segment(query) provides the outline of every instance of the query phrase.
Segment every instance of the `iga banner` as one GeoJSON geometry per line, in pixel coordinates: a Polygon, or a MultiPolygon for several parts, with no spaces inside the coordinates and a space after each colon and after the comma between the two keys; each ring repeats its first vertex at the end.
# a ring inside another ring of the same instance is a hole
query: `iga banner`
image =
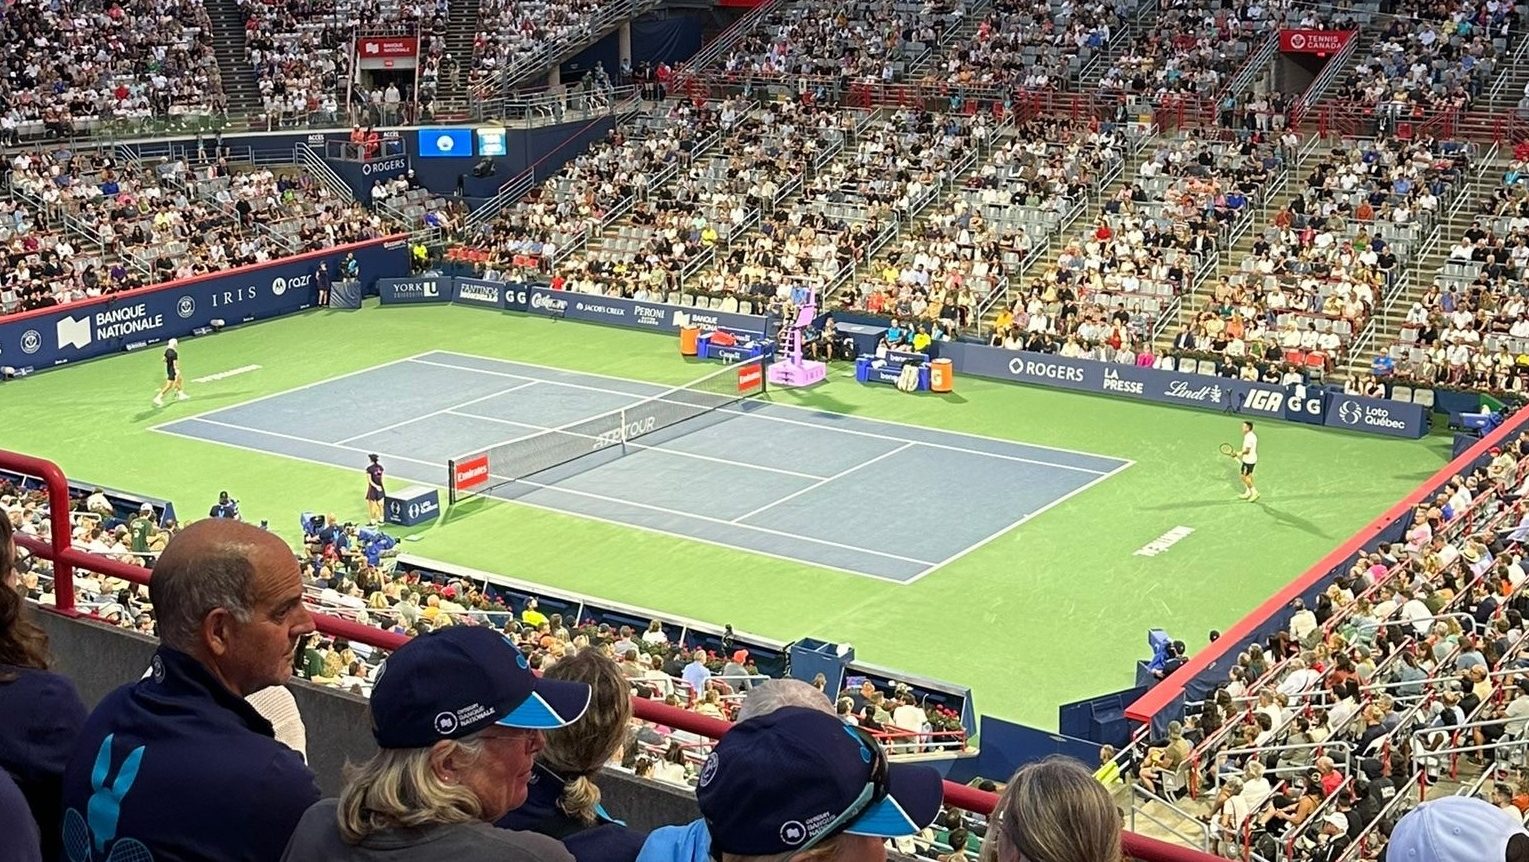
{"type": "Polygon", "coordinates": [[[363,281],[381,272],[405,271],[408,264],[407,244],[390,239],[381,239],[143,289],[48,309],[0,317],[0,365],[25,373],[159,343],[167,339],[206,331],[215,319],[229,325],[286,314],[312,307],[317,299],[315,275],[321,261],[335,274],[345,253],[354,252],[363,281]]]}
{"type": "Polygon", "coordinates": [[[379,279],[376,284],[382,305],[395,304],[449,302],[452,298],[452,279],[438,276],[421,276],[409,278],[391,278],[379,279]]]}
{"type": "Polygon", "coordinates": [[[956,372],[985,377],[1224,412],[1252,418],[1280,419],[1396,436],[1419,437],[1427,432],[1427,411],[1416,405],[1339,395],[1314,387],[1282,387],[1265,383],[1017,351],[958,342],[942,343],[940,356],[952,359],[956,372]]]}
{"type": "Polygon", "coordinates": [[[1281,52],[1288,53],[1326,54],[1335,53],[1343,49],[1354,36],[1356,31],[1345,30],[1284,29],[1279,34],[1281,52]]]}

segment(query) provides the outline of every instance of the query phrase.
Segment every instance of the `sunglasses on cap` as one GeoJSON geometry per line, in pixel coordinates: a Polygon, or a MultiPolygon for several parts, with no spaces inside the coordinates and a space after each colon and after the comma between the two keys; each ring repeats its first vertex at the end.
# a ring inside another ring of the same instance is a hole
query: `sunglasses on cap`
{"type": "Polygon", "coordinates": [[[859,740],[862,758],[871,764],[871,777],[857,797],[846,810],[829,822],[824,828],[794,851],[798,854],[807,851],[844,831],[860,817],[890,795],[890,769],[886,754],[875,737],[863,729],[846,725],[845,729],[859,740]]]}

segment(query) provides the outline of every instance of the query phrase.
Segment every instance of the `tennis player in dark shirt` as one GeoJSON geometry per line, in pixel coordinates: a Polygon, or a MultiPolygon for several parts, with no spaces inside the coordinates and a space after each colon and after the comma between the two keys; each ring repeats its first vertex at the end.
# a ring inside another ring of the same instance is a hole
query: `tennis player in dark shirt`
{"type": "Polygon", "coordinates": [[[378,454],[369,454],[370,465],[366,467],[367,480],[366,501],[371,523],[375,525],[382,520],[383,510],[383,504],[385,493],[383,483],[384,468],[380,464],[378,454]]]}
{"type": "Polygon", "coordinates": [[[184,385],[179,362],[178,351],[178,339],[172,338],[168,341],[164,356],[166,381],[153,400],[154,406],[159,407],[163,406],[163,397],[173,389],[176,393],[176,401],[182,401],[187,400],[189,396],[184,392],[184,385]]]}

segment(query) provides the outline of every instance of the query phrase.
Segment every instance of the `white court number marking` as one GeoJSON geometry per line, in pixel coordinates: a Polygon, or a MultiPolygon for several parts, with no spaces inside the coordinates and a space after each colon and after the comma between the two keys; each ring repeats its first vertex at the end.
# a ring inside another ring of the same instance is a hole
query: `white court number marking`
{"type": "Polygon", "coordinates": [[[1165,552],[1175,544],[1195,531],[1193,527],[1177,526],[1135,551],[1133,555],[1152,557],[1165,552]]]}
{"type": "Polygon", "coordinates": [[[253,364],[196,378],[191,381],[194,383],[206,383],[221,380],[249,372],[260,370],[262,366],[257,364],[253,364]]]}

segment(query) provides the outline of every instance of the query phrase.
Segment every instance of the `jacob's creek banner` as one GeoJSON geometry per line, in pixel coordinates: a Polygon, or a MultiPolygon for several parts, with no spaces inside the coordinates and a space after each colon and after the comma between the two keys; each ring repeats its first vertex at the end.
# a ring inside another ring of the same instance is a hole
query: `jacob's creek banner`
{"type": "MultiPolygon", "coordinates": [[[[764,316],[554,290],[540,285],[498,282],[472,278],[432,278],[440,292],[426,297],[421,290],[410,298],[397,297],[389,300],[387,288],[380,282],[383,302],[429,302],[450,300],[456,303],[598,323],[673,333],[688,324],[707,329],[723,329],[739,333],[764,334],[768,323],[764,316]]],[[[415,282],[423,279],[397,279],[393,282],[415,282]]]]}
{"type": "Polygon", "coordinates": [[[330,249],[280,261],[175,282],[57,308],[0,317],[0,365],[24,373],[147,346],[209,327],[215,319],[229,325],[286,314],[313,307],[317,293],[315,277],[320,262],[327,263],[329,273],[336,273],[346,252],[354,252],[363,282],[375,279],[378,273],[407,271],[409,250],[402,238],[390,238],[330,249]]]}
{"type": "Polygon", "coordinates": [[[1017,351],[956,342],[940,345],[940,356],[951,359],[956,372],[991,378],[1238,414],[1250,418],[1282,419],[1364,432],[1414,438],[1427,434],[1427,410],[1419,405],[1335,393],[1316,387],[1284,387],[1265,383],[1017,351]]]}

